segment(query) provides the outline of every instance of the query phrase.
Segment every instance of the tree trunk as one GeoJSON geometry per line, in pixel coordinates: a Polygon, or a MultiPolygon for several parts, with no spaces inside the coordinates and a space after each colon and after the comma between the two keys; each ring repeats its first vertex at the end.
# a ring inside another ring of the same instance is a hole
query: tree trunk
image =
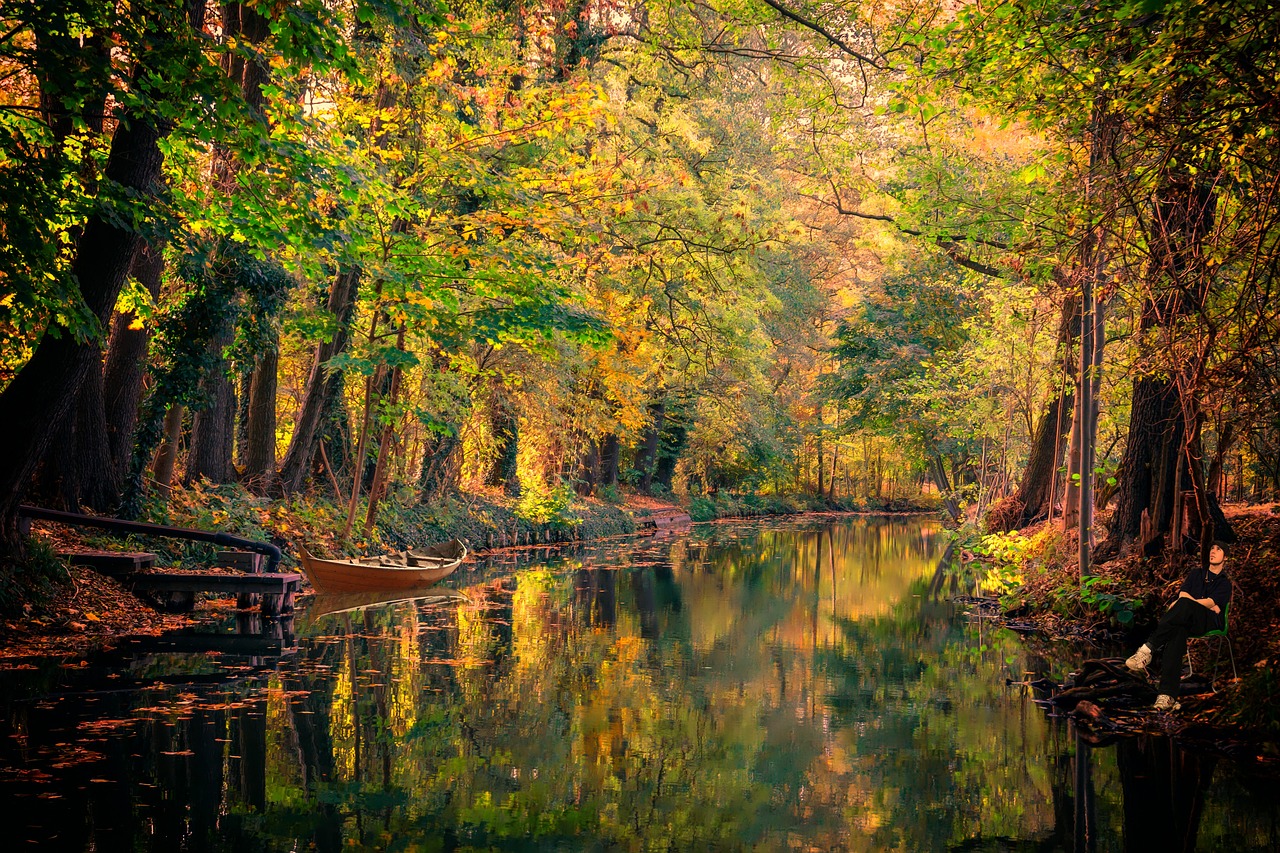
{"type": "Polygon", "coordinates": [[[421,503],[431,503],[456,486],[460,470],[459,450],[461,443],[456,434],[452,432],[445,435],[431,434],[427,440],[419,482],[421,503]]]}
{"type": "MultiPolygon", "coordinates": [[[[294,425],[293,434],[280,469],[280,487],[286,495],[303,489],[314,467],[318,448],[322,438],[322,426],[326,416],[330,413],[331,401],[340,401],[343,382],[342,373],[325,371],[327,361],[346,350],[362,273],[358,267],[341,270],[333,280],[326,309],[335,317],[336,325],[332,339],[318,343],[305,387],[302,406],[294,425]]],[[[330,462],[336,467],[341,467],[341,462],[330,457],[330,462]]]]}
{"type": "Polygon", "coordinates": [[[244,469],[243,478],[250,490],[257,494],[266,495],[274,488],[276,477],[276,397],[279,350],[273,345],[260,358],[253,372],[248,398],[248,417],[243,454],[244,469]]]}
{"type": "Polygon", "coordinates": [[[247,451],[251,397],[257,358],[255,357],[254,362],[246,365],[235,363],[233,367],[233,387],[237,388],[236,397],[240,402],[236,409],[234,432],[234,445],[235,451],[234,464],[243,469],[245,465],[247,451]]]}
{"type": "Polygon", "coordinates": [[[1069,531],[1078,525],[1080,509],[1080,495],[1079,484],[1082,476],[1079,468],[1080,450],[1084,423],[1081,407],[1084,401],[1080,393],[1082,381],[1087,381],[1077,374],[1076,379],[1076,391],[1072,413],[1070,439],[1068,447],[1063,508],[1063,513],[1060,520],[1063,531],[1069,531]]]}
{"type": "Polygon", "coordinates": [[[824,443],[821,433],[817,437],[817,456],[816,489],[815,494],[817,498],[822,498],[825,493],[825,468],[824,443]]]}
{"type": "Polygon", "coordinates": [[[619,437],[614,433],[608,433],[600,443],[600,476],[599,485],[604,488],[617,488],[618,482],[620,451],[619,437]]]}
{"type": "Polygon", "coordinates": [[[74,512],[87,508],[102,512],[114,511],[119,501],[118,482],[113,478],[108,450],[107,431],[103,401],[103,379],[101,355],[99,353],[88,370],[71,411],[57,426],[57,434],[40,469],[34,488],[42,503],[74,512]]]}
{"type": "Polygon", "coordinates": [[[1129,433],[1121,463],[1121,476],[1116,508],[1109,529],[1109,539],[1117,544],[1137,539],[1141,531],[1141,517],[1145,510],[1156,533],[1168,532],[1172,514],[1175,468],[1183,438],[1181,409],[1173,383],[1159,376],[1138,378],[1134,384],[1129,433]]]}
{"type": "Polygon", "coordinates": [[[508,401],[495,399],[490,421],[492,433],[497,444],[497,453],[485,482],[491,486],[502,486],[505,494],[514,497],[520,494],[520,485],[517,473],[517,461],[519,445],[519,422],[508,401]]]}
{"type": "Polygon", "coordinates": [[[157,454],[153,470],[153,478],[161,491],[167,495],[172,486],[173,478],[184,419],[184,406],[172,403],[165,415],[163,429],[163,442],[157,454]]]}
{"type": "MultiPolygon", "coordinates": [[[[35,470],[46,455],[59,423],[71,415],[75,399],[98,360],[101,351],[97,341],[78,342],[72,334],[44,334],[30,359],[0,395],[0,442],[6,450],[0,461],[0,552],[15,556],[24,550],[15,514],[35,470]]],[[[81,235],[72,269],[88,312],[106,329],[119,293],[127,278],[140,237],[113,217],[95,214],[88,220],[81,235]]],[[[160,175],[162,156],[158,144],[161,133],[141,116],[121,123],[114,135],[103,177],[140,194],[150,194],[160,175]]]]}
{"type": "MultiPolygon", "coordinates": [[[[1174,381],[1156,369],[1135,379],[1128,438],[1121,465],[1117,507],[1110,524],[1105,550],[1109,557],[1140,537],[1144,510],[1150,519],[1151,540],[1140,543],[1147,551],[1158,551],[1172,521],[1173,487],[1177,465],[1182,464],[1185,432],[1184,402],[1174,381]]],[[[1149,241],[1151,254],[1146,275],[1147,296],[1144,301],[1139,331],[1146,338],[1154,329],[1171,333],[1182,319],[1201,305],[1209,293],[1202,276],[1187,287],[1188,270],[1200,263],[1199,252],[1216,214],[1216,188],[1193,177],[1169,177],[1156,194],[1149,241]]]]}
{"type": "Polygon", "coordinates": [[[646,493],[652,486],[655,466],[660,448],[661,434],[664,426],[666,409],[665,400],[659,400],[649,404],[649,422],[645,429],[641,443],[637,450],[635,467],[639,474],[639,488],[646,493]]]}
{"type": "Polygon", "coordinates": [[[185,481],[191,483],[203,477],[216,484],[233,482],[235,473],[232,463],[236,403],[233,383],[227,375],[227,362],[221,355],[232,342],[234,333],[229,320],[209,345],[218,355],[214,368],[204,377],[204,388],[208,405],[194,414],[185,481]]]}
{"type": "MultiPolygon", "coordinates": [[[[115,316],[104,371],[104,404],[107,421],[107,437],[112,469],[118,487],[122,487],[129,470],[133,449],[133,439],[143,392],[150,331],[149,327],[133,328],[136,317],[131,312],[115,316]]],[[[159,299],[164,269],[164,247],[162,242],[140,244],[134,260],[132,274],[147,291],[153,300],[159,299]]]]}
{"type": "Polygon", "coordinates": [[[599,481],[600,457],[600,445],[596,440],[592,439],[587,441],[586,447],[579,457],[578,472],[576,478],[576,491],[579,495],[588,496],[594,493],[599,481]]]}
{"type": "Polygon", "coordinates": [[[937,486],[945,508],[953,521],[959,521],[961,516],[959,508],[946,474],[944,463],[939,453],[931,454],[930,461],[935,482],[937,486]]]}
{"type": "Polygon", "coordinates": [[[1235,423],[1229,422],[1219,431],[1214,455],[1210,465],[1207,480],[1207,487],[1212,494],[1218,496],[1220,500],[1227,492],[1226,482],[1224,476],[1224,462],[1235,436],[1235,423]]]}

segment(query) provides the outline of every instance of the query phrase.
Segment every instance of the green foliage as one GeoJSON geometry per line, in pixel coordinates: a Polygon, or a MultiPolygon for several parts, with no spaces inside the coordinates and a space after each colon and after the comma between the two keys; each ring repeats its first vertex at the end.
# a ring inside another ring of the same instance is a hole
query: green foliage
{"type": "Polygon", "coordinates": [[[1140,603],[1113,591],[1121,585],[1113,579],[1096,576],[1091,576],[1083,579],[1080,589],[1080,600],[1085,605],[1108,617],[1121,626],[1128,626],[1134,621],[1134,610],[1140,603]]]}
{"type": "Polygon", "coordinates": [[[998,596],[1005,596],[1017,591],[1023,583],[1025,564],[1035,547],[1034,541],[1016,530],[1005,533],[994,533],[983,536],[974,551],[986,558],[988,570],[981,583],[983,589],[998,596]]]}
{"type": "Polygon", "coordinates": [[[573,489],[568,483],[562,482],[552,486],[537,484],[524,486],[515,510],[518,517],[539,524],[561,529],[574,527],[581,524],[582,520],[573,510],[576,499],[573,489]]]}
{"type": "Polygon", "coordinates": [[[702,496],[695,496],[690,501],[688,509],[691,519],[695,522],[703,522],[713,520],[717,517],[717,506],[715,501],[708,497],[702,496]]]}

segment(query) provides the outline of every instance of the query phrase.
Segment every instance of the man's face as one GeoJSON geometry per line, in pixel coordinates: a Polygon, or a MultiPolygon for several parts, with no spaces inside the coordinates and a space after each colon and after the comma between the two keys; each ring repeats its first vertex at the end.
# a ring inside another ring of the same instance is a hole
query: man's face
{"type": "Polygon", "coordinates": [[[1222,571],[1224,563],[1225,557],[1224,553],[1221,548],[1215,545],[1210,549],[1210,570],[1216,574],[1222,571]]]}

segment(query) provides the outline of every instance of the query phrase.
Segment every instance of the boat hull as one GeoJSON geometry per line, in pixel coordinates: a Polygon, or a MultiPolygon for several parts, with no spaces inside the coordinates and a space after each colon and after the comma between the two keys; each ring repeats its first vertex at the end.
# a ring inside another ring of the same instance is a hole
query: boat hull
{"type": "Polygon", "coordinates": [[[350,561],[328,560],[317,558],[300,548],[301,568],[314,589],[320,593],[340,593],[405,590],[429,587],[453,573],[466,557],[466,548],[458,543],[454,555],[419,561],[425,565],[411,566],[366,565],[350,561]]]}

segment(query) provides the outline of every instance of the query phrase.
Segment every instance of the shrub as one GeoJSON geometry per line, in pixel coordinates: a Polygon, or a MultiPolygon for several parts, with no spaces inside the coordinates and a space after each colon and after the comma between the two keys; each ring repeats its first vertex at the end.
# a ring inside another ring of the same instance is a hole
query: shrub
{"type": "Polygon", "coordinates": [[[567,483],[562,482],[554,487],[538,487],[526,489],[521,496],[516,507],[516,516],[531,522],[558,528],[572,527],[581,524],[581,518],[571,510],[576,499],[573,490],[567,483]]]}

